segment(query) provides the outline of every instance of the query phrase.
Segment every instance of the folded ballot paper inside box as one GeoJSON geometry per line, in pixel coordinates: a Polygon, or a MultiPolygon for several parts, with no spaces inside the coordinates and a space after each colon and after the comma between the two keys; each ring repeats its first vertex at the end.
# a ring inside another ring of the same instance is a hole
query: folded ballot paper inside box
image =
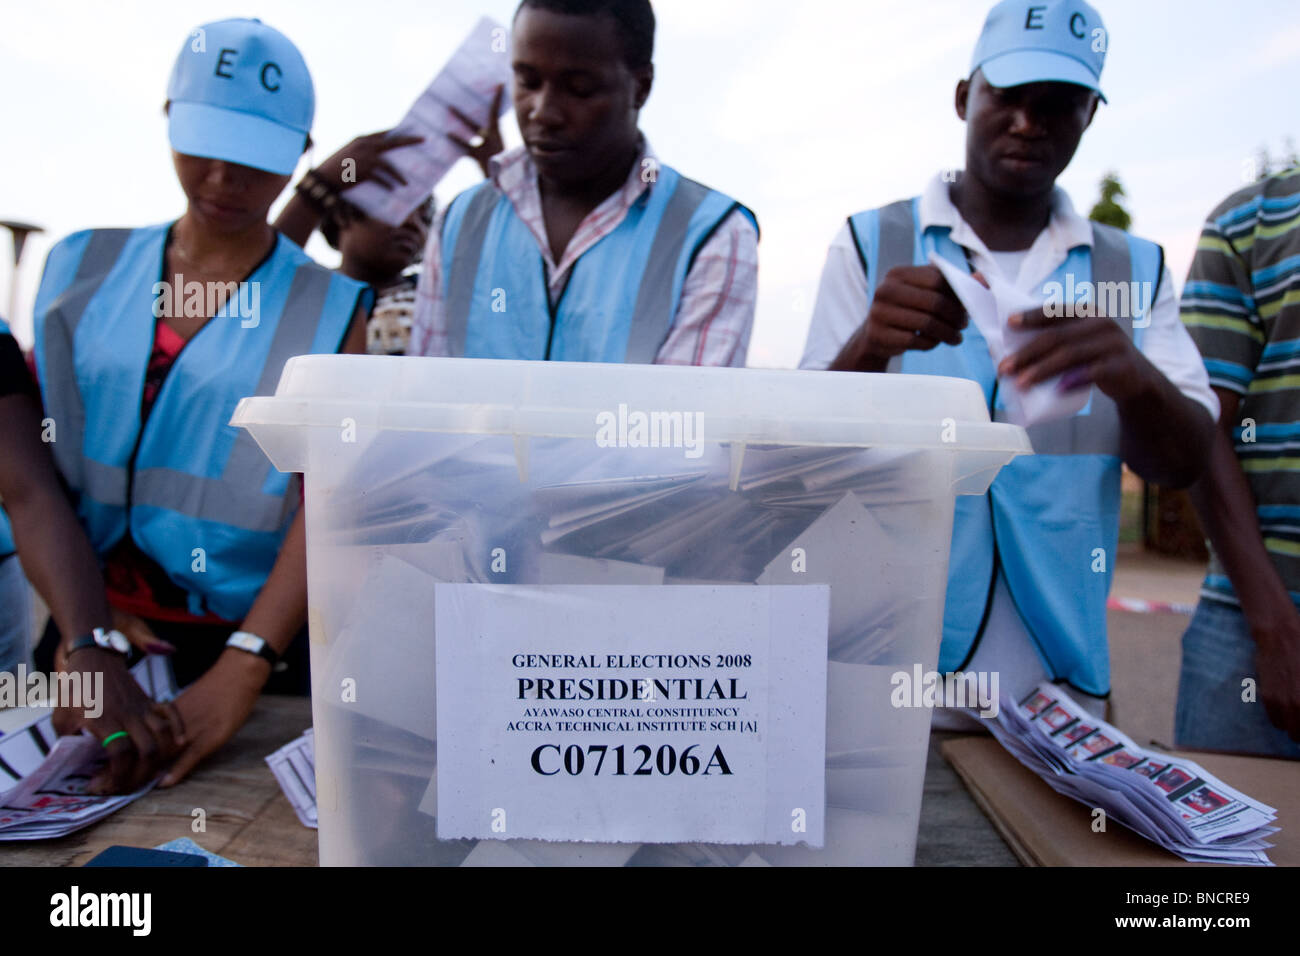
{"type": "Polygon", "coordinates": [[[315,806],[323,864],[554,865],[790,865],[912,862],[930,712],[891,704],[891,674],[936,666],[955,494],[982,494],[1003,464],[1030,449],[1022,428],[991,422],[976,384],[940,377],[358,356],[309,356],[287,363],[276,395],[244,399],[235,414],[280,469],[305,473],[314,722],[315,806]]]}

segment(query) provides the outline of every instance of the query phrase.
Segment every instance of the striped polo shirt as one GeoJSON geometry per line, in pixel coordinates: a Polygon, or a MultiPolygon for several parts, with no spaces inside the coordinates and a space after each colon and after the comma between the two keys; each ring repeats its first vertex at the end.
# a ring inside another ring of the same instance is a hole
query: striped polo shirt
{"type": "MultiPolygon", "coordinates": [[[[1183,294],[1180,315],[1204,357],[1211,384],[1243,396],[1233,433],[1236,452],[1256,502],[1259,525],[1266,548],[1293,600],[1300,604],[1300,168],[1293,168],[1245,188],[1221,203],[1204,227],[1183,294]]],[[[1219,560],[1213,555],[1201,596],[1236,604],[1234,592],[1219,560]]]]}

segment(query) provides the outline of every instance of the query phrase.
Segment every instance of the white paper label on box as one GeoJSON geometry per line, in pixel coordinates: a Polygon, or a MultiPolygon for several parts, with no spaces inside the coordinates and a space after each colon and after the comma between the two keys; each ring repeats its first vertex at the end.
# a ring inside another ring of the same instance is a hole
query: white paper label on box
{"type": "Polygon", "coordinates": [[[437,723],[437,831],[439,839],[469,838],[601,842],[824,845],[828,590],[826,585],[766,586],[519,586],[438,583],[436,587],[437,723]]]}

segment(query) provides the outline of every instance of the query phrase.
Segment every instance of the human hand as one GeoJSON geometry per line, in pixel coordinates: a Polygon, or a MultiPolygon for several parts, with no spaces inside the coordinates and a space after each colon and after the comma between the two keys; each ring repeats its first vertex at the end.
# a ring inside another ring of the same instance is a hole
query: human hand
{"type": "Polygon", "coordinates": [[[384,155],[387,151],[399,147],[423,142],[423,137],[407,135],[395,136],[390,129],[355,138],[314,169],[316,176],[339,192],[361,182],[372,181],[387,189],[406,184],[405,178],[384,155]]]}
{"type": "Polygon", "coordinates": [[[969,321],[965,309],[937,267],[930,265],[897,267],[890,269],[878,285],[867,316],[841,354],[848,361],[835,363],[834,368],[864,371],[883,371],[890,358],[909,350],[930,350],[941,344],[958,345],[962,340],[961,331],[969,321]]]}
{"type": "Polygon", "coordinates": [[[168,655],[175,652],[175,647],[167,641],[157,637],[147,623],[141,618],[115,608],[111,608],[112,626],[126,637],[130,643],[143,653],[168,655]]]}
{"type": "Polygon", "coordinates": [[[499,126],[501,100],[504,93],[504,85],[497,85],[487,120],[481,126],[473,120],[453,107],[450,107],[452,113],[467,129],[475,131],[471,139],[467,140],[454,134],[447,134],[447,138],[457,146],[478,164],[485,177],[490,173],[488,161],[503,150],[504,146],[499,126]]]}
{"type": "Polygon", "coordinates": [[[1060,391],[1068,391],[1094,384],[1112,400],[1121,403],[1139,395],[1148,387],[1150,366],[1117,321],[1107,316],[1087,315],[1051,316],[1045,308],[1012,315],[1007,322],[1012,331],[1042,330],[1033,340],[1016,352],[1003,359],[998,368],[999,376],[1014,376],[1018,388],[1025,389],[1061,374],[1060,391]]]}
{"type": "Polygon", "coordinates": [[[176,699],[175,704],[185,727],[186,745],[160,783],[160,787],[169,787],[181,781],[204,759],[225,744],[244,723],[251,712],[270,673],[270,664],[262,658],[236,649],[227,649],[223,652],[214,665],[176,699]]]}
{"type": "Polygon", "coordinates": [[[145,784],[173,759],[185,742],[183,721],[171,703],[152,701],[127,669],[123,658],[115,652],[97,648],[83,648],[68,656],[61,646],[59,671],[75,676],[82,688],[95,687],[94,700],[82,699],[82,707],[58,706],[53,715],[53,726],[59,735],[71,735],[86,730],[101,742],[121,732],[129,736],[114,738],[105,749],[109,763],[88,783],[88,793],[129,793],[145,784]]]}
{"type": "Polygon", "coordinates": [[[1288,734],[1293,740],[1300,744],[1300,615],[1288,599],[1289,606],[1281,609],[1281,623],[1275,626],[1252,627],[1252,633],[1257,645],[1255,658],[1260,702],[1264,705],[1271,723],[1288,734]]]}

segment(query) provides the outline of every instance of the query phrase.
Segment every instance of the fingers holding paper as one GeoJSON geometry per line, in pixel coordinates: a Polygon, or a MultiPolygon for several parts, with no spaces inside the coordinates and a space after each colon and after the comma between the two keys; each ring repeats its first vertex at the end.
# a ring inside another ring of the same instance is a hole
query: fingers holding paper
{"type": "Polygon", "coordinates": [[[962,341],[961,331],[968,321],[967,312],[936,266],[894,267],[887,272],[876,290],[867,318],[831,366],[835,370],[883,371],[890,358],[909,350],[929,351],[941,344],[957,345],[962,341]]]}
{"type": "Polygon", "coordinates": [[[1007,347],[1016,350],[1004,358],[998,366],[998,375],[1013,377],[1022,390],[1061,375],[1059,389],[1064,392],[1094,384],[1113,401],[1121,402],[1137,394],[1145,380],[1145,362],[1127,334],[1115,320],[1102,316],[1082,316],[1064,317],[1048,315],[1044,308],[1012,315],[1008,320],[1007,347]]]}
{"type": "Polygon", "coordinates": [[[503,84],[496,87],[492,103],[487,117],[482,126],[454,106],[448,107],[453,116],[468,129],[474,131],[471,138],[467,139],[452,133],[446,134],[448,139],[477,163],[485,176],[491,175],[488,160],[503,151],[504,146],[499,124],[504,88],[503,84]]]}

